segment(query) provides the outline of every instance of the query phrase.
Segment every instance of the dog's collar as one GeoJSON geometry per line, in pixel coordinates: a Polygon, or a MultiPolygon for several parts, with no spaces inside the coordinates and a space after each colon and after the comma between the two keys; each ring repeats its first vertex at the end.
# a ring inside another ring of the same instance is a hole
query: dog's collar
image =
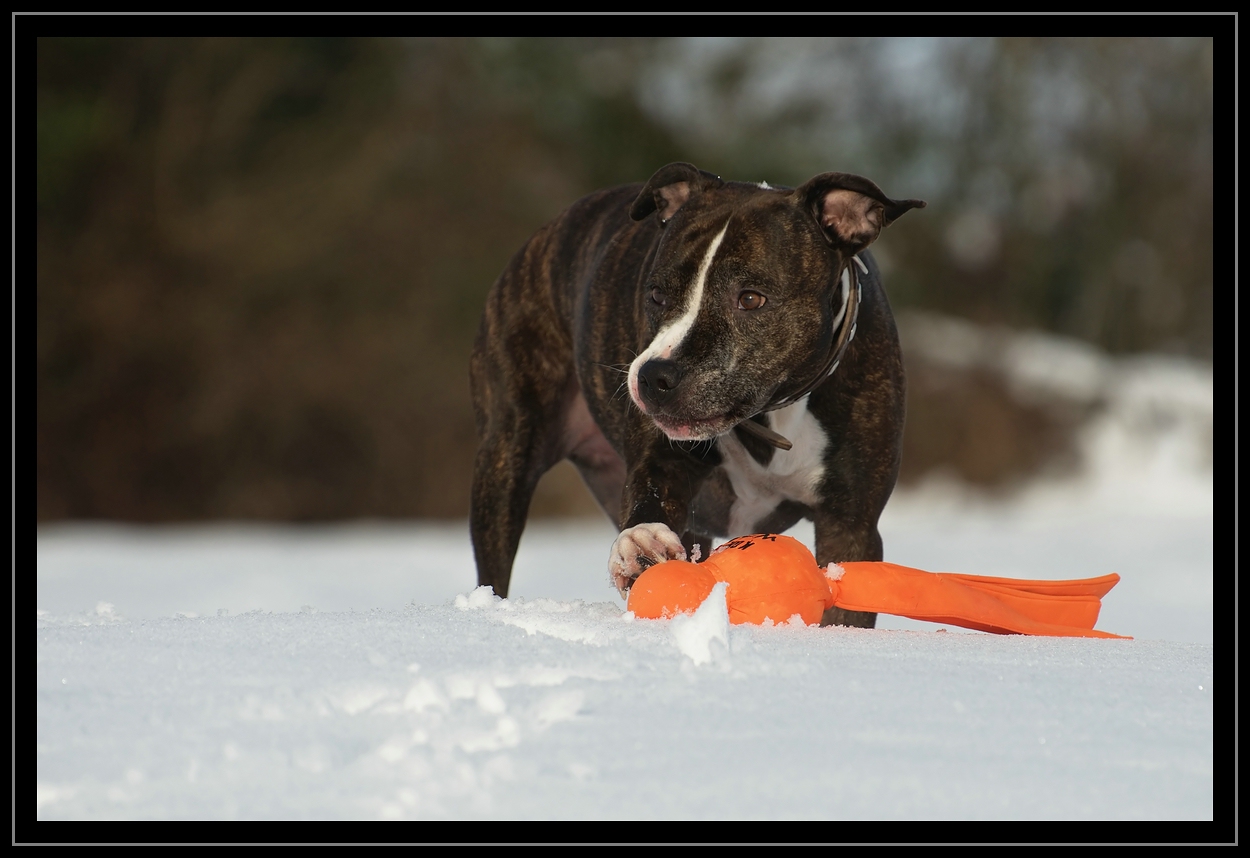
{"type": "MultiPolygon", "coordinates": [[[[855,334],[861,297],[861,287],[856,265],[866,275],[869,269],[855,254],[844,268],[840,276],[842,305],[833,323],[836,339],[822,370],[816,374],[810,382],[798,391],[781,399],[771,402],[757,413],[764,413],[788,406],[808,395],[835,372],[855,334]]],[[[783,436],[769,428],[749,418],[737,424],[751,434],[782,450],[790,450],[794,444],[783,436]]]]}

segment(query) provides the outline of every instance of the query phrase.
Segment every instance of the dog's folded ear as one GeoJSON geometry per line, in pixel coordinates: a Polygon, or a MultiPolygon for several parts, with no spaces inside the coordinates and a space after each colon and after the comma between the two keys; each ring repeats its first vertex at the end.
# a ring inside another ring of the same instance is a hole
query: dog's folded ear
{"type": "Polygon", "coordinates": [[[630,217],[636,221],[642,220],[654,212],[658,213],[661,224],[665,223],[694,195],[708,189],[722,185],[723,181],[717,176],[699,169],[692,164],[684,162],[675,162],[659,169],[648,181],[631,206],[630,217]]]}
{"type": "Polygon", "coordinates": [[[913,199],[897,201],[886,196],[876,184],[865,178],[854,174],[831,172],[816,176],[795,191],[796,197],[804,203],[813,214],[829,242],[851,253],[857,253],[870,245],[879,235],[881,230],[912,208],[923,208],[927,203],[913,199]]]}

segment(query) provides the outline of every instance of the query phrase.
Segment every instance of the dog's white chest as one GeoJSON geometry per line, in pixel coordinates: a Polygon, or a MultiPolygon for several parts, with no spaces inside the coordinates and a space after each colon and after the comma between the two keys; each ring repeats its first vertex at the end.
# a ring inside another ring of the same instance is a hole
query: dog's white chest
{"type": "Polygon", "coordinates": [[[772,428],[790,440],[794,444],[790,451],[777,450],[765,466],[755,460],[733,434],[722,436],[717,443],[723,459],[723,466],[736,495],[729,516],[729,534],[734,535],[749,533],[783,501],[787,500],[815,506],[818,498],[817,489],[823,477],[823,462],[827,436],[807,407],[807,396],[794,404],[770,413],[772,428]]]}

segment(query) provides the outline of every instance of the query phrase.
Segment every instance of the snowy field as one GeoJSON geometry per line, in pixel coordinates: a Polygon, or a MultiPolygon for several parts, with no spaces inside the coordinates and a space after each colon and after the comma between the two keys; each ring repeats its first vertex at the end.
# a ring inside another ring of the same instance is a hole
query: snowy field
{"type": "MultiPolygon", "coordinates": [[[[477,590],[465,524],[140,528],[72,524],[39,529],[37,568],[37,806],[39,819],[1000,819],[1201,820],[1213,818],[1213,528],[1210,373],[1185,366],[1134,370],[1150,383],[1116,385],[1124,394],[1083,436],[1087,467],[1080,475],[991,502],[938,481],[894,497],[882,523],[887,559],[932,571],[1069,579],[1118,572],[1123,581],[1105,597],[1098,628],[1135,637],[1130,641],[992,636],[881,615],[878,629],[732,626],[711,602],[695,617],[671,622],[633,620],[605,579],[612,528],[596,519],[532,524],[522,544],[509,601],[477,590]]],[[[810,544],[810,526],[793,531],[810,544]]]]}

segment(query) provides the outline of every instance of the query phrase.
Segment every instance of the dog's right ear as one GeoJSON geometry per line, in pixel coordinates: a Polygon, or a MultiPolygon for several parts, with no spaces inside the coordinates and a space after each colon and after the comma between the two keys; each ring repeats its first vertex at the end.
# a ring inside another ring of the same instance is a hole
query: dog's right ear
{"type": "Polygon", "coordinates": [[[794,192],[797,198],[803,201],[819,224],[829,242],[854,255],[874,242],[882,229],[912,208],[925,208],[926,202],[916,199],[892,200],[874,183],[867,179],[853,174],[831,172],[816,176],[794,192]]]}
{"type": "Polygon", "coordinates": [[[724,184],[720,177],[699,169],[692,164],[684,162],[675,162],[659,169],[648,181],[631,206],[630,217],[636,221],[642,220],[654,212],[658,213],[661,224],[666,223],[694,194],[724,184]]]}

